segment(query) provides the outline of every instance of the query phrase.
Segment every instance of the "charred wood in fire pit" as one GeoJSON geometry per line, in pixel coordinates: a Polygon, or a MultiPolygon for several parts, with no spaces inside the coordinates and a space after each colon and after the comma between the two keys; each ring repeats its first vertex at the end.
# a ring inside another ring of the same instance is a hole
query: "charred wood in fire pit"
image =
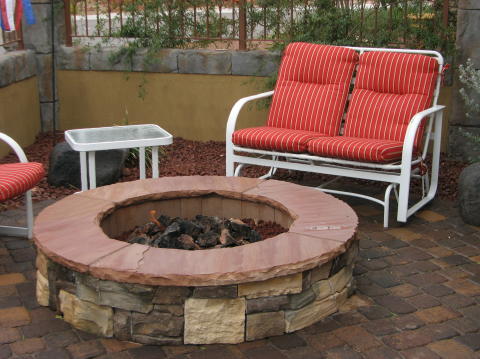
{"type": "Polygon", "coordinates": [[[197,244],[201,247],[206,248],[210,248],[215,246],[218,244],[219,234],[213,231],[208,231],[210,232],[203,233],[199,235],[196,241],[197,244]]]}
{"type": "Polygon", "coordinates": [[[167,227],[172,223],[173,219],[171,217],[161,214],[157,219],[163,226],[167,227]]]}
{"type": "Polygon", "coordinates": [[[201,249],[201,247],[195,243],[193,239],[190,235],[186,234],[182,234],[178,239],[178,243],[180,244],[179,249],[184,249],[188,250],[201,249]]]}
{"type": "Polygon", "coordinates": [[[196,223],[192,221],[186,220],[178,219],[178,224],[179,222],[181,232],[189,235],[190,236],[195,238],[199,236],[204,230],[204,228],[196,223]]]}
{"type": "Polygon", "coordinates": [[[142,234],[144,235],[138,235],[132,236],[126,241],[129,243],[134,243],[146,245],[149,245],[150,239],[146,234],[142,234]]]}
{"type": "Polygon", "coordinates": [[[234,246],[236,243],[235,239],[230,235],[230,231],[228,229],[224,228],[224,230],[223,228],[219,237],[219,241],[221,245],[225,247],[234,246]]]}
{"type": "Polygon", "coordinates": [[[214,216],[210,216],[196,215],[195,219],[199,225],[203,228],[205,233],[210,231],[214,231],[218,233],[220,233],[222,228],[224,228],[224,220],[218,217],[214,216]]]}
{"type": "Polygon", "coordinates": [[[267,233],[271,237],[287,230],[274,223],[261,221],[257,224],[253,219],[224,219],[217,217],[198,215],[192,220],[183,219],[178,217],[174,218],[165,215],[161,215],[157,218],[152,218],[156,211],[151,210],[150,215],[151,221],[128,232],[121,235],[118,239],[123,240],[129,243],[135,243],[163,248],[173,248],[190,250],[199,249],[231,247],[252,243],[262,240],[262,236],[253,228],[258,228],[263,233],[267,233]]]}

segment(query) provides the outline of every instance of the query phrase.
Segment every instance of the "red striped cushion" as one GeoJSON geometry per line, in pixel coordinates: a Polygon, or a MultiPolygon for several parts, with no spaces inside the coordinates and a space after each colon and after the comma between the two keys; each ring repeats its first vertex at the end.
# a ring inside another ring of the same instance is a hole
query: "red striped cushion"
{"type": "Polygon", "coordinates": [[[386,163],[401,159],[403,143],[397,141],[355,138],[343,136],[336,136],[314,139],[308,143],[308,152],[323,157],[331,157],[357,161],[386,163]]]}
{"type": "Polygon", "coordinates": [[[263,127],[248,128],[236,131],[232,136],[232,140],[235,145],[252,148],[285,152],[292,152],[297,153],[306,152],[307,148],[307,144],[309,140],[320,137],[325,135],[308,131],[294,130],[270,127],[263,127]]]}
{"type": "Polygon", "coordinates": [[[42,179],[45,174],[42,164],[34,162],[29,162],[25,163],[0,164],[0,201],[12,198],[25,192],[33,187],[42,179]]]}
{"type": "Polygon", "coordinates": [[[333,136],[338,134],[342,116],[345,106],[353,71],[358,59],[357,53],[353,50],[342,47],[301,43],[291,43],[286,48],[283,57],[266,126],[318,132],[333,136]]]}
{"type": "MultiPolygon", "coordinates": [[[[414,114],[431,106],[434,89],[438,74],[438,64],[435,59],[424,55],[387,52],[367,52],[360,56],[358,72],[347,115],[344,136],[397,141],[403,141],[409,121],[414,114]]],[[[423,128],[418,132],[415,142],[416,147],[420,144],[423,133],[423,128]]]]}

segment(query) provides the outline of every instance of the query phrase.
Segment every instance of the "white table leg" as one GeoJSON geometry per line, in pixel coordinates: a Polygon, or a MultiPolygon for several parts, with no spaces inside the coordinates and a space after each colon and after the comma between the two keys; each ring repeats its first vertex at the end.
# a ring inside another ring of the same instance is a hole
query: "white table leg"
{"type": "Polygon", "coordinates": [[[80,160],[81,180],[81,191],[85,191],[88,190],[88,184],[87,165],[86,152],[81,150],[80,155],[80,160]]]}
{"type": "Polygon", "coordinates": [[[96,175],[95,156],[95,151],[89,151],[88,154],[88,163],[89,169],[88,167],[90,185],[90,189],[95,189],[96,187],[96,175]]]}
{"type": "Polygon", "coordinates": [[[140,179],[145,179],[146,177],[146,173],[145,154],[145,147],[140,147],[139,150],[139,163],[140,179]]]}
{"type": "Polygon", "coordinates": [[[158,157],[158,146],[153,146],[152,149],[152,178],[158,178],[159,176],[158,157]]]}

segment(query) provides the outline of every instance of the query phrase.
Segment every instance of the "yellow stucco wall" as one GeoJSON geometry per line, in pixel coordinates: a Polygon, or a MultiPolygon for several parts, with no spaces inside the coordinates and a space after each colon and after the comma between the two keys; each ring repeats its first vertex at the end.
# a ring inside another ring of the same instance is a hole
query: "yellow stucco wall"
{"type": "MultiPolygon", "coordinates": [[[[38,95],[37,80],[36,76],[28,79],[0,88],[0,131],[10,136],[23,147],[27,146],[33,143],[40,130],[40,108],[38,95]]],[[[0,156],[7,154],[9,149],[2,141],[0,144],[0,156]]]]}
{"type": "MultiPolygon", "coordinates": [[[[58,87],[60,99],[60,125],[62,129],[118,125],[125,124],[125,112],[128,111],[128,124],[156,123],[174,135],[195,140],[225,140],[225,124],[231,108],[238,98],[266,91],[262,88],[263,78],[237,76],[177,74],[104,72],[100,71],[58,71],[58,87]],[[138,86],[145,81],[146,95],[144,101],[138,97],[138,86]]],[[[241,113],[241,127],[259,125],[265,122],[267,110],[259,110],[253,105],[241,113]]]]}

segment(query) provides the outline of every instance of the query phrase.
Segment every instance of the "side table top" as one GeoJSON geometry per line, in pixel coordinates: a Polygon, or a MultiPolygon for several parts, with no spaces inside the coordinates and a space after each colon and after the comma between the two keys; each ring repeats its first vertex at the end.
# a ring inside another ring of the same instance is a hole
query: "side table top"
{"type": "Polygon", "coordinates": [[[76,129],[64,131],[66,140],[73,149],[77,151],[92,151],[125,148],[158,146],[171,144],[173,140],[173,136],[165,130],[159,126],[154,124],[144,124],[140,125],[132,125],[92,128],[76,129]]]}

